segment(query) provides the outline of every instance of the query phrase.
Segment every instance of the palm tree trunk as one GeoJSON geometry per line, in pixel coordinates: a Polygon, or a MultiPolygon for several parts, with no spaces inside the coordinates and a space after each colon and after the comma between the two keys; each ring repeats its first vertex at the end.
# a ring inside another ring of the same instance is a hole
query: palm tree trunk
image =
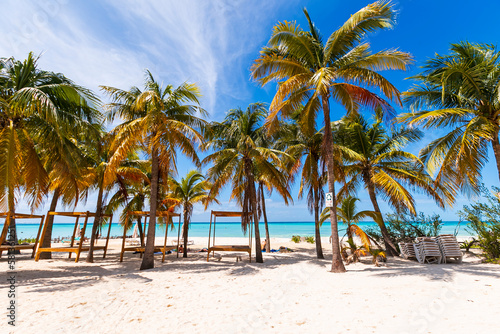
{"type": "MultiPolygon", "coordinates": [[[[45,248],[49,248],[51,247],[51,243],[53,226],[54,216],[50,215],[52,216],[49,216],[46,223],[47,225],[46,229],[46,233],[43,240],[40,241],[41,246],[39,247],[45,248]]],[[[49,209],[49,211],[55,211],[56,209],[58,200],[60,196],[60,192],[58,187],[54,191],[53,195],[49,209]]],[[[51,252],[42,252],[44,253],[40,253],[40,259],[51,259],[51,252]]]]}
{"type": "MultiPolygon", "coordinates": [[[[12,218],[11,217],[10,222],[8,234],[8,242],[12,245],[17,245],[18,243],[17,233],[16,220],[12,218]]],[[[15,214],[14,188],[12,185],[9,185],[8,194],[8,207],[9,211],[11,214],[15,214]]],[[[10,250],[9,249],[8,254],[20,254],[20,250],[10,250]]]]}
{"type": "Polygon", "coordinates": [[[498,175],[500,181],[500,146],[499,135],[499,131],[497,130],[493,137],[492,144],[492,146],[494,154],[496,161],[498,175]]]}
{"type": "Polygon", "coordinates": [[[259,190],[261,194],[261,205],[263,217],[264,218],[266,237],[266,252],[269,253],[271,252],[270,239],[270,237],[268,225],[267,214],[265,205],[265,201],[263,184],[259,182],[259,190]]]}
{"type": "Polygon", "coordinates": [[[318,190],[314,190],[314,199],[315,203],[314,207],[315,227],[315,238],[316,248],[317,258],[320,259],[324,259],[324,256],[322,251],[321,238],[320,232],[319,217],[319,201],[318,190]]]}
{"type": "MultiPolygon", "coordinates": [[[[103,180],[101,180],[98,193],[97,204],[91,235],[90,242],[89,251],[86,258],[86,262],[89,263],[93,263],[93,259],[94,245],[97,232],[101,219],[102,204],[104,188],[102,184],[103,180]]],[[[81,235],[80,239],[80,243],[84,241],[84,235],[81,235]]]]}
{"type": "Polygon", "coordinates": [[[335,189],[335,177],[333,155],[333,139],[330,121],[330,111],[328,97],[328,95],[322,97],[323,110],[325,126],[323,142],[323,155],[326,162],[327,168],[328,188],[330,193],[332,193],[333,201],[333,205],[330,209],[330,216],[332,239],[332,259],[331,272],[338,273],[346,272],[342,259],[340,251],[340,245],[338,233],[338,227],[336,207],[337,208],[335,189]]]}
{"type": "Polygon", "coordinates": [[[137,220],[138,226],[138,228],[139,236],[141,244],[141,247],[144,247],[144,239],[143,232],[144,234],[142,227],[142,217],[140,216],[139,215],[137,220]]]}
{"type": "Polygon", "coordinates": [[[150,269],[154,268],[154,252],[155,236],[156,220],[156,216],[158,197],[159,169],[159,164],[158,149],[155,147],[153,147],[152,152],[152,167],[151,188],[150,211],[150,217],[147,234],[147,240],[144,254],[140,269],[141,270],[150,269]]]}
{"type": "Polygon", "coordinates": [[[184,207],[184,215],[183,234],[183,257],[186,258],[187,258],[187,254],[188,236],[188,228],[190,216],[189,218],[188,213],[187,204],[185,204],[184,207]]]}
{"type": "Polygon", "coordinates": [[[261,247],[259,226],[258,223],[258,216],[257,207],[256,192],[255,181],[253,173],[253,168],[251,160],[247,159],[246,158],[245,162],[245,173],[247,177],[247,181],[249,186],[251,209],[253,211],[254,221],[255,237],[255,241],[256,263],[263,263],[262,249],[261,247]]]}
{"type": "Polygon", "coordinates": [[[391,239],[383,219],[376,197],[375,190],[373,184],[369,181],[364,181],[368,183],[367,186],[370,198],[375,211],[379,216],[379,220],[378,224],[381,231],[383,237],[386,250],[386,256],[397,256],[398,254],[397,250],[394,244],[391,239]]]}

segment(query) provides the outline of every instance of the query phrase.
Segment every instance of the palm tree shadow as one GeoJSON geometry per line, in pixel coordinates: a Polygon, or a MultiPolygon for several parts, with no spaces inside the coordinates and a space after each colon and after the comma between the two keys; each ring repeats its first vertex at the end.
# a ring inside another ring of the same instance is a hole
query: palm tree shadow
{"type": "Polygon", "coordinates": [[[363,271],[373,272],[373,275],[377,277],[387,277],[405,276],[412,277],[416,276],[428,279],[434,281],[450,281],[454,279],[458,273],[479,277],[489,277],[498,278],[500,274],[500,266],[495,266],[479,263],[454,263],[432,264],[421,264],[415,261],[412,261],[399,258],[390,258],[386,267],[380,267],[364,268],[363,271]]]}

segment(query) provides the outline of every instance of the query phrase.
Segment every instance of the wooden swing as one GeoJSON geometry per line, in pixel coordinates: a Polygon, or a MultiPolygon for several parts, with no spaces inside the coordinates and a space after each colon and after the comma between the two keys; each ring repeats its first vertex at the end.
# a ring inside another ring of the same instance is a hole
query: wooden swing
{"type": "Polygon", "coordinates": [[[32,258],[35,256],[36,248],[38,244],[43,222],[45,215],[37,215],[25,214],[8,212],[0,213],[0,218],[5,218],[4,225],[2,231],[0,235],[0,258],[3,251],[14,250],[32,249],[32,258]],[[24,244],[18,245],[3,245],[7,240],[8,232],[11,221],[11,219],[40,219],[40,223],[35,241],[35,243],[24,244]]]}
{"type": "MultiPolygon", "coordinates": [[[[38,247],[36,254],[35,261],[38,261],[41,253],[46,252],[68,252],[68,258],[71,258],[73,252],[76,254],[75,262],[78,262],[82,251],[89,251],[91,245],[84,245],[84,237],[89,217],[95,217],[96,214],[88,211],[84,212],[55,212],[49,211],[46,216],[42,234],[40,240],[44,240],[48,224],[47,223],[50,216],[60,216],[76,218],[74,226],[73,232],[69,246],[47,247],[46,248],[38,247]],[[75,245],[76,233],[80,218],[84,218],[84,223],[81,232],[81,236],[77,246],[75,245]]],[[[97,245],[97,237],[95,240],[94,250],[104,250],[103,257],[104,259],[106,256],[108,246],[113,215],[101,214],[101,218],[110,218],[108,225],[109,225],[106,237],[105,245],[97,245]]]]}
{"type": "Polygon", "coordinates": [[[211,211],[211,212],[207,253],[207,263],[209,260],[209,258],[211,251],[214,256],[215,251],[238,252],[247,252],[249,255],[249,260],[251,263],[252,239],[253,221],[251,212],[246,213],[248,214],[251,220],[249,235],[249,242],[248,246],[244,245],[216,245],[215,242],[216,218],[219,217],[241,217],[245,214],[242,212],[218,211],[211,211]],[[212,217],[213,219],[213,235],[212,232],[212,217]],[[212,239],[212,247],[211,244],[211,237],[212,239]]]}
{"type": "MultiPolygon", "coordinates": [[[[145,230],[146,232],[147,219],[151,213],[148,211],[127,211],[126,221],[128,222],[131,216],[144,217],[144,221],[140,223],[143,233],[140,235],[141,239],[141,245],[145,245],[144,238],[145,230]]],[[[129,251],[141,253],[140,254],[141,259],[145,251],[145,247],[141,246],[125,246],[127,228],[125,227],[129,224],[125,224],[124,229],[120,259],[121,263],[123,259],[124,252],[129,251]]],[[[154,246],[154,252],[162,252],[162,263],[165,259],[165,255],[167,252],[177,248],[177,258],[179,255],[179,247],[175,246],[167,246],[168,226],[165,226],[165,234],[163,246],[154,246]]],[[[180,237],[180,232],[181,216],[180,214],[167,211],[157,211],[156,214],[157,217],[167,217],[167,219],[171,217],[179,217],[178,228],[178,244],[180,237]]]]}

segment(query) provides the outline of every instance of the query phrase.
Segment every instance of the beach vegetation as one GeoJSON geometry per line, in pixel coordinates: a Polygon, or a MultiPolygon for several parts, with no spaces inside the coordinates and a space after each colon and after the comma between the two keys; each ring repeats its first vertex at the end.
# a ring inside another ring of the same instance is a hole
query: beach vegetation
{"type": "MultiPolygon", "coordinates": [[[[0,209],[14,212],[21,190],[32,210],[38,208],[50,190],[50,173],[59,175],[61,179],[78,173],[78,162],[81,155],[78,151],[77,134],[90,133],[93,128],[92,124],[101,122],[101,114],[99,110],[99,99],[89,90],[76,84],[62,74],[43,70],[38,67],[39,58],[30,52],[25,60],[21,61],[12,58],[0,58],[0,174],[0,209]]],[[[62,189],[63,194],[72,184],[64,182],[66,188],[62,189]]],[[[11,228],[15,231],[15,219],[11,223],[11,228]]]]}
{"type": "MultiPolygon", "coordinates": [[[[248,106],[246,110],[238,109],[229,110],[223,121],[210,123],[204,148],[213,152],[203,159],[203,165],[211,165],[207,172],[207,177],[212,183],[209,195],[213,198],[217,197],[224,186],[228,183],[232,183],[231,198],[236,200],[245,213],[251,213],[253,217],[255,236],[256,262],[263,263],[257,206],[256,182],[265,175],[268,183],[283,197],[286,205],[290,196],[287,186],[287,175],[285,167],[286,161],[291,158],[284,152],[268,147],[263,141],[264,135],[263,120],[267,114],[266,108],[260,103],[255,103],[248,106]]],[[[242,228],[246,232],[250,219],[249,215],[242,215],[242,228]]]]}
{"type": "MultiPolygon", "coordinates": [[[[196,84],[184,83],[177,87],[170,85],[164,86],[155,80],[151,72],[146,71],[145,86],[143,91],[136,87],[127,90],[101,85],[102,89],[113,101],[105,106],[110,121],[120,118],[124,121],[113,130],[115,137],[109,148],[112,154],[109,164],[110,172],[125,159],[130,152],[140,150],[151,159],[150,210],[150,216],[144,255],[141,265],[141,269],[149,269],[154,267],[154,246],[156,222],[156,213],[160,199],[158,196],[159,182],[167,182],[168,175],[176,172],[177,154],[178,150],[197,165],[200,163],[195,145],[203,142],[204,120],[195,115],[206,115],[205,111],[199,106],[200,91],[196,84]]],[[[105,172],[105,183],[109,178],[113,178],[114,174],[105,172]]]]}
{"type": "MultiPolygon", "coordinates": [[[[439,235],[443,224],[442,220],[438,214],[425,215],[422,211],[415,215],[408,213],[399,212],[401,213],[390,213],[386,215],[385,220],[387,231],[391,239],[396,245],[401,242],[413,242],[418,237],[434,237],[439,235]]],[[[374,240],[380,243],[384,242],[384,239],[378,228],[367,228],[366,231],[369,236],[374,240]]]]}
{"type": "Polygon", "coordinates": [[[499,196],[500,188],[496,187],[492,188],[493,192],[491,192],[483,186],[481,187],[481,191],[483,198],[487,202],[477,202],[470,205],[465,205],[459,214],[464,220],[468,221],[468,229],[470,233],[477,236],[477,244],[481,249],[487,261],[490,262],[500,263],[500,201],[499,196]]]}
{"type": "Polygon", "coordinates": [[[404,103],[411,108],[411,112],[402,114],[399,119],[413,126],[421,126],[425,129],[443,129],[444,135],[434,140],[420,151],[420,157],[434,177],[436,184],[442,184],[448,193],[447,201],[452,203],[457,193],[461,191],[468,195],[480,193],[482,170],[488,159],[488,149],[492,148],[500,180],[500,144],[499,140],[500,122],[500,97],[499,93],[500,77],[500,54],[494,45],[463,42],[450,45],[450,53],[446,55],[438,55],[426,61],[420,74],[410,77],[418,82],[404,94],[404,103]]]}
{"type": "MultiPolygon", "coordinates": [[[[304,105],[300,117],[301,124],[310,131],[316,127],[318,113],[322,112],[324,124],[323,151],[327,171],[328,191],[335,195],[335,185],[336,178],[332,135],[330,121],[331,117],[330,102],[339,103],[348,114],[357,114],[360,108],[381,109],[389,116],[394,114],[394,110],[390,105],[389,100],[400,104],[400,93],[385,77],[379,74],[376,70],[405,70],[412,61],[412,57],[407,53],[395,50],[388,50],[372,53],[364,37],[369,33],[394,27],[395,21],[395,12],[392,4],[386,1],[377,1],[366,6],[350,16],[344,23],[325,40],[310,18],[308,12],[304,11],[310,30],[304,30],[295,22],[283,21],[274,26],[270,40],[252,67],[252,76],[263,86],[272,81],[278,82],[278,89],[271,103],[266,123],[267,130],[271,133],[278,130],[281,118],[289,118],[300,106],[304,105]],[[377,88],[388,101],[370,90],[369,88],[377,88]]],[[[336,202],[334,197],[334,205],[331,211],[332,259],[331,272],[345,272],[340,252],[336,211],[336,202]]]]}
{"type": "Polygon", "coordinates": [[[175,206],[179,206],[182,207],[183,224],[182,230],[183,248],[183,257],[187,257],[188,232],[194,204],[201,203],[206,207],[213,201],[218,202],[217,200],[209,196],[209,191],[211,187],[211,183],[207,181],[203,175],[197,170],[190,170],[179,182],[172,177],[169,177],[168,182],[169,193],[168,198],[176,202],[175,206]]]}
{"type": "Polygon", "coordinates": [[[293,176],[301,169],[300,178],[300,183],[298,195],[298,199],[303,198],[304,194],[307,193],[307,205],[310,212],[314,214],[316,254],[318,259],[324,259],[321,242],[320,225],[320,214],[325,202],[325,196],[324,187],[326,183],[326,177],[324,159],[322,159],[322,149],[323,135],[321,131],[314,130],[310,133],[307,133],[300,123],[300,118],[301,107],[291,118],[290,121],[282,125],[277,133],[278,137],[276,143],[276,148],[286,149],[286,152],[294,157],[293,165],[288,167],[291,175],[290,181],[293,181],[293,176]]]}
{"type": "MultiPolygon", "coordinates": [[[[285,202],[294,203],[290,191],[291,182],[293,179],[293,175],[294,171],[293,166],[295,161],[293,157],[290,157],[284,160],[284,164],[280,168],[281,172],[285,176],[271,182],[269,179],[270,175],[265,172],[262,173],[257,170],[257,178],[258,182],[257,193],[257,211],[259,220],[263,218],[266,236],[265,241],[266,239],[265,247],[267,253],[271,252],[270,236],[267,215],[265,194],[271,195],[274,189],[278,190],[278,194],[285,198],[285,202]]],[[[265,131],[261,132],[262,137],[260,141],[263,147],[276,149],[280,152],[281,148],[276,144],[280,137],[280,134],[276,134],[272,137],[268,136],[265,131]]],[[[271,160],[270,163],[274,163],[271,160]]]]}
{"type": "Polygon", "coordinates": [[[295,243],[299,243],[301,241],[301,237],[298,235],[293,235],[291,239],[291,241],[295,243]]]}
{"type": "Polygon", "coordinates": [[[306,242],[312,244],[316,243],[315,242],[315,237],[311,236],[306,236],[305,239],[306,242]]]}
{"type": "MultiPolygon", "coordinates": [[[[131,173],[125,174],[117,174],[117,179],[112,190],[108,195],[109,199],[104,208],[105,214],[112,214],[120,208],[123,208],[118,220],[125,230],[130,229],[133,225],[127,214],[130,211],[145,211],[146,200],[148,199],[151,193],[150,189],[151,179],[151,160],[141,160],[136,152],[131,152],[128,156],[121,164],[121,168],[125,171],[131,171],[131,173]]],[[[144,246],[144,232],[142,228],[142,216],[135,216],[138,227],[138,231],[142,248],[144,246]]],[[[166,192],[166,183],[159,182],[159,197],[164,199],[166,192]]],[[[165,211],[167,208],[163,208],[165,211]]]]}
{"type": "Polygon", "coordinates": [[[396,242],[391,238],[384,220],[379,204],[379,197],[384,198],[392,208],[401,212],[407,211],[415,216],[415,201],[410,189],[416,189],[432,197],[440,207],[444,206],[440,193],[440,188],[435,188],[431,177],[418,157],[405,150],[405,146],[419,140],[423,134],[417,129],[407,128],[393,129],[389,131],[384,127],[382,119],[383,115],[380,110],[375,113],[374,123],[370,124],[360,115],[343,118],[333,126],[334,138],[337,146],[342,153],[342,170],[349,179],[340,189],[338,196],[342,198],[357,191],[360,186],[364,186],[367,191],[375,213],[374,221],[378,224],[385,248],[387,256],[398,256],[396,242]]]}

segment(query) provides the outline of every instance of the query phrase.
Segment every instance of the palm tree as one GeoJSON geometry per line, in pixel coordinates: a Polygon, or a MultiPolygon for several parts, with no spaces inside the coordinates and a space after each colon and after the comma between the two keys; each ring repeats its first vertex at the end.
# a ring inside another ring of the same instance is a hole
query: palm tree
{"type": "MultiPolygon", "coordinates": [[[[302,30],[296,23],[285,22],[275,25],[268,47],[264,48],[252,68],[253,77],[259,80],[262,86],[275,79],[280,84],[270,107],[270,114],[266,121],[269,131],[274,131],[279,125],[279,113],[285,118],[292,114],[300,105],[304,104],[300,122],[309,129],[315,128],[317,114],[322,108],[325,127],[324,134],[323,154],[326,161],[329,192],[335,195],[335,169],[333,157],[333,144],[330,123],[330,100],[340,103],[349,114],[356,113],[360,107],[382,108],[389,113],[393,112],[389,103],[367,88],[379,88],[388,99],[400,103],[399,91],[387,80],[375,71],[391,69],[404,70],[411,61],[411,55],[395,50],[389,50],[371,53],[369,44],[362,41],[367,33],[393,27],[395,14],[391,4],[386,1],[377,1],[363,8],[354,14],[324,42],[318,30],[310,19],[308,13],[304,10],[309,26],[309,31],[302,30]]],[[[332,243],[332,272],[346,272],[340,254],[336,210],[336,198],[334,197],[331,217],[332,243]]]]}
{"type": "MultiPolygon", "coordinates": [[[[117,182],[118,186],[115,193],[111,195],[105,209],[105,214],[111,214],[121,208],[123,209],[119,219],[121,225],[127,230],[132,227],[132,222],[128,219],[128,211],[144,211],[146,201],[151,193],[150,187],[151,171],[151,165],[150,161],[144,160],[138,160],[138,155],[130,155],[121,165],[136,169],[136,175],[142,175],[138,178],[125,178],[117,174],[117,182]]],[[[143,241],[144,241],[142,225],[141,221],[142,217],[137,215],[138,230],[140,237],[141,247],[144,247],[143,241]]],[[[165,193],[165,191],[159,191],[159,193],[165,193]]]]}
{"type": "MultiPolygon", "coordinates": [[[[337,209],[338,219],[347,225],[346,232],[348,239],[348,243],[353,243],[353,232],[358,230],[360,228],[356,225],[363,219],[369,217],[376,221],[380,218],[375,211],[365,210],[361,211],[357,211],[356,203],[359,199],[350,195],[342,200],[341,205],[337,209]]],[[[325,209],[321,214],[321,224],[329,218],[329,210],[325,209]]]]}
{"type": "MultiPolygon", "coordinates": [[[[194,84],[185,83],[176,88],[171,85],[163,86],[156,81],[150,72],[146,71],[145,91],[133,86],[129,91],[105,86],[100,87],[112,98],[113,103],[106,105],[109,112],[109,119],[121,118],[126,121],[115,128],[116,137],[110,149],[114,152],[110,162],[111,167],[119,165],[129,153],[142,147],[151,158],[151,175],[150,218],[144,255],[140,270],[154,268],[154,241],[156,222],[156,213],[159,201],[158,196],[159,180],[167,180],[168,173],[176,173],[176,148],[198,165],[199,161],[194,143],[203,141],[203,135],[196,129],[203,129],[205,122],[196,116],[196,113],[207,114],[204,110],[200,108],[198,99],[200,95],[198,87],[194,84]]],[[[104,178],[111,177],[107,173],[104,178]]]]}
{"type": "MultiPolygon", "coordinates": [[[[338,217],[343,223],[347,225],[346,232],[347,238],[347,247],[342,247],[342,251],[349,250],[351,254],[349,258],[346,254],[343,254],[344,259],[352,259],[353,262],[357,262],[361,256],[367,255],[368,253],[372,253],[370,238],[358,225],[361,219],[369,217],[376,221],[380,218],[376,212],[367,210],[359,211],[356,210],[356,202],[360,200],[349,195],[341,201],[341,205],[337,210],[338,217]],[[354,240],[354,235],[358,236],[363,246],[357,246],[354,240]]],[[[321,215],[321,224],[328,219],[330,214],[329,210],[325,209],[321,215]]],[[[380,253],[378,250],[377,252],[373,253],[375,260],[380,253]]]]}
{"type": "Polygon", "coordinates": [[[322,150],[323,134],[320,130],[307,134],[298,122],[299,113],[291,117],[293,121],[285,125],[279,133],[279,138],[276,143],[277,147],[282,148],[286,148],[286,152],[296,159],[294,166],[290,167],[292,172],[297,171],[302,166],[301,178],[298,196],[300,200],[307,191],[307,204],[310,212],[314,214],[315,226],[315,239],[317,258],[324,259],[321,242],[320,227],[320,213],[325,201],[324,187],[326,179],[324,168],[324,161],[322,158],[322,150]],[[304,162],[302,164],[302,156],[305,156],[304,162]]]}
{"type": "Polygon", "coordinates": [[[446,130],[445,135],[433,141],[419,153],[421,157],[435,177],[435,182],[445,184],[450,190],[453,197],[460,189],[466,193],[478,193],[482,170],[488,159],[488,145],[492,146],[500,180],[500,144],[499,140],[500,122],[500,100],[499,96],[500,78],[500,54],[493,45],[477,44],[462,42],[457,44],[451,44],[451,54],[443,56],[439,55],[427,61],[423,67],[423,72],[413,77],[419,83],[403,94],[404,102],[411,108],[411,112],[401,115],[400,120],[412,125],[421,125],[427,129],[433,128],[446,130]]]}
{"type": "MultiPolygon", "coordinates": [[[[39,206],[48,192],[50,179],[48,172],[52,171],[60,176],[71,174],[78,168],[77,159],[78,153],[74,141],[75,133],[84,133],[91,132],[92,124],[100,121],[101,116],[97,108],[99,101],[92,92],[74,83],[63,75],[39,69],[37,64],[38,58],[31,52],[23,62],[10,58],[0,58],[0,175],[0,206],[14,212],[17,199],[15,195],[16,191],[22,188],[33,210],[39,206]],[[49,162],[50,166],[45,165],[49,162]]],[[[15,231],[15,221],[11,223],[15,231]]]]}
{"type": "MultiPolygon", "coordinates": [[[[211,123],[208,139],[204,147],[214,151],[203,160],[203,164],[211,164],[207,174],[213,185],[210,191],[210,197],[215,198],[226,184],[231,181],[232,185],[231,199],[235,198],[242,207],[245,213],[252,213],[255,226],[255,238],[256,262],[263,263],[257,208],[256,182],[265,175],[269,183],[284,199],[288,205],[289,191],[285,186],[287,182],[282,159],[287,160],[287,155],[277,150],[266,147],[263,143],[264,133],[262,122],[267,113],[263,104],[259,103],[249,104],[245,111],[238,109],[229,110],[224,120],[220,123],[211,123]]],[[[243,215],[242,226],[245,232],[250,220],[249,215],[243,215]]]]}
{"type": "Polygon", "coordinates": [[[204,176],[197,170],[192,170],[183,178],[181,178],[180,182],[171,177],[169,179],[169,188],[170,192],[169,197],[174,200],[177,201],[178,205],[182,205],[183,215],[184,219],[183,224],[182,236],[184,242],[183,249],[183,257],[187,257],[188,231],[193,209],[193,205],[197,203],[201,203],[205,205],[205,207],[212,201],[218,201],[209,197],[209,190],[211,187],[210,181],[204,180],[204,176]]]}
{"type": "Polygon", "coordinates": [[[143,171],[133,165],[135,163],[127,159],[121,161],[119,166],[111,164],[112,154],[110,150],[110,146],[113,141],[113,134],[109,133],[103,133],[98,141],[87,146],[93,149],[88,151],[89,167],[84,168],[84,174],[90,185],[90,187],[98,191],[95,215],[91,234],[89,250],[87,255],[86,262],[93,263],[94,242],[98,231],[104,222],[101,218],[102,213],[106,210],[106,202],[107,194],[116,186],[123,192],[125,189],[123,184],[125,180],[136,182],[144,182],[147,178],[143,171]]]}
{"type": "Polygon", "coordinates": [[[377,216],[375,220],[380,227],[388,256],[394,256],[398,254],[396,248],[390,237],[384,222],[378,202],[377,195],[384,197],[396,211],[408,210],[415,215],[415,202],[410,190],[416,189],[433,197],[439,206],[444,207],[444,203],[440,195],[443,193],[442,188],[434,189],[432,179],[425,170],[421,161],[414,155],[403,150],[404,146],[417,141],[421,138],[422,134],[419,130],[405,128],[395,129],[388,135],[382,124],[381,113],[377,113],[375,124],[369,126],[362,116],[352,117],[345,117],[334,126],[334,139],[340,149],[345,152],[343,169],[346,176],[351,179],[339,190],[339,197],[343,197],[355,191],[362,184],[368,192],[375,212],[377,216]]]}

